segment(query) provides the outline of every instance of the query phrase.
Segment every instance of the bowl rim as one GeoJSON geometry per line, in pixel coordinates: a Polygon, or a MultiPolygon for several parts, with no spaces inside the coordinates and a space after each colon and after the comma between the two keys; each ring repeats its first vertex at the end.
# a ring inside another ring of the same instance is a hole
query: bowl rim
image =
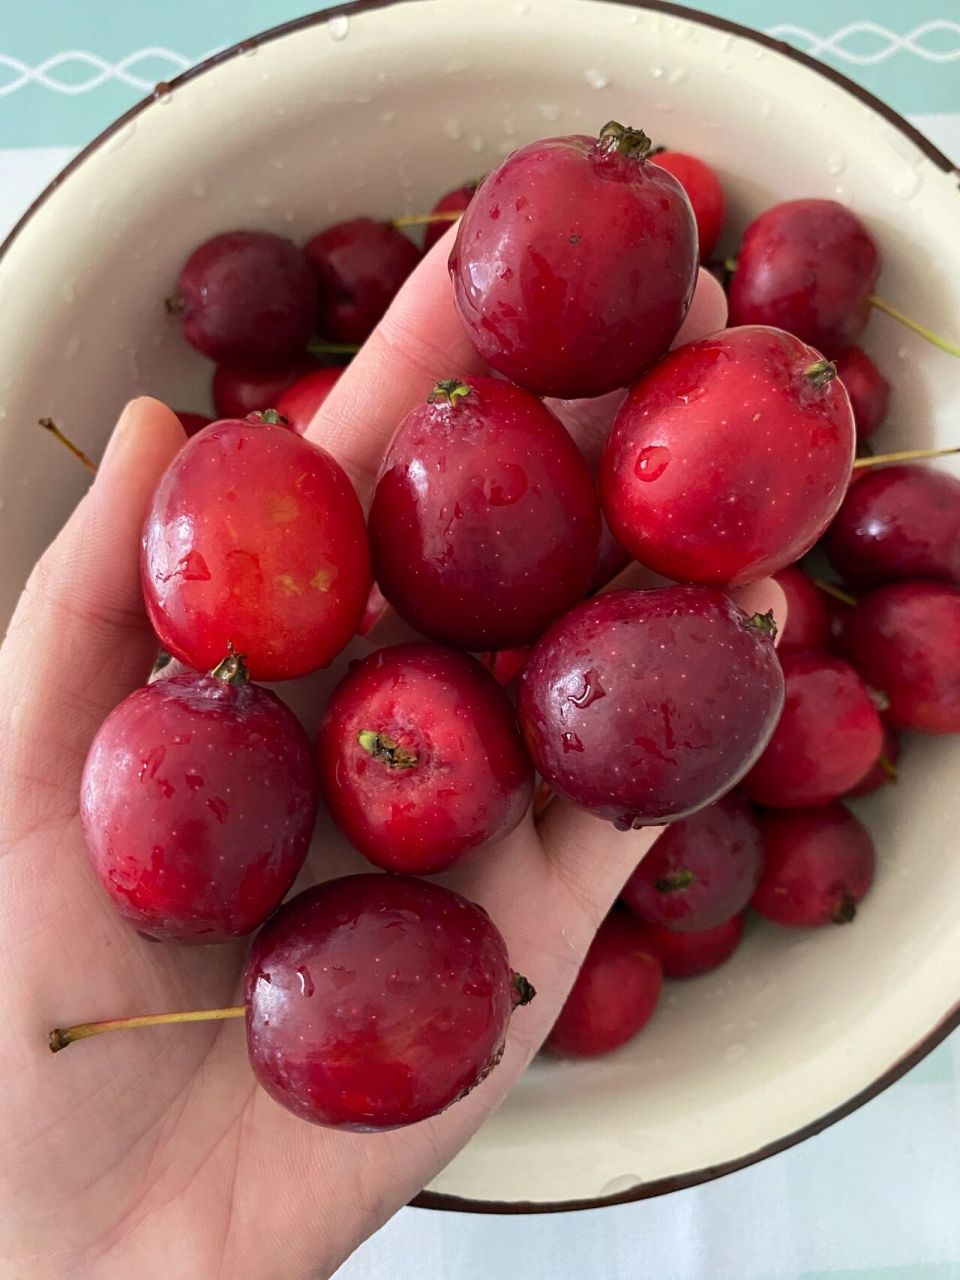
{"type": "MultiPolygon", "coordinates": [[[[762,1161],[818,1134],[891,1087],[960,1026],[960,999],[952,1010],[904,1055],[860,1091],[819,1118],[740,1157],[678,1175],[656,1179],[616,1194],[557,1201],[501,1201],[474,1199],[424,1189],[409,1203],[416,1208],[486,1214],[538,1214],[576,1211],[632,1203],[700,1185],[762,1161]]],[[[265,30],[221,50],[165,82],[110,123],[99,135],[81,149],[36,197],[0,243],[0,264],[27,224],[73,172],[124,127],[166,94],[224,63],[262,45],[311,27],[324,25],[336,18],[423,0],[347,0],[326,10],[310,13],[265,30]]],[[[609,3],[667,15],[730,34],[788,58],[829,81],[857,99],[896,128],[942,171],[956,175],[960,196],[960,169],[942,151],[889,105],[840,72],[780,40],[725,18],[664,0],[600,0],[609,3]]]]}

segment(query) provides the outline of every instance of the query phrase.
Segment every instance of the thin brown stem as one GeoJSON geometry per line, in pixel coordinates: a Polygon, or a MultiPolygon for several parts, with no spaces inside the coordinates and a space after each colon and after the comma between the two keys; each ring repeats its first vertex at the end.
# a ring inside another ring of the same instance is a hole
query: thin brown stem
{"type": "Polygon", "coordinates": [[[823,580],[814,578],[812,580],[815,586],[824,593],[841,602],[851,607],[857,606],[858,602],[857,598],[848,592],[836,585],[823,580]]]}
{"type": "Polygon", "coordinates": [[[97,466],[84,451],[79,448],[57,425],[50,417],[39,418],[39,425],[45,430],[51,433],[76,458],[92,473],[96,473],[97,466]]]}
{"type": "Polygon", "coordinates": [[[391,220],[391,225],[395,228],[400,229],[424,225],[456,222],[462,215],[462,211],[447,210],[421,214],[405,215],[397,217],[391,220]]]}
{"type": "Polygon", "coordinates": [[[908,462],[950,456],[960,453],[960,445],[946,448],[907,450],[861,457],[854,460],[853,469],[857,470],[873,466],[901,462],[908,462]]]}
{"type": "Polygon", "coordinates": [[[208,1010],[145,1015],[86,1023],[66,1028],[55,1028],[49,1034],[50,1051],[56,1053],[75,1041],[113,1031],[159,1025],[229,1019],[243,1017],[245,1013],[244,1005],[208,1010]]]}

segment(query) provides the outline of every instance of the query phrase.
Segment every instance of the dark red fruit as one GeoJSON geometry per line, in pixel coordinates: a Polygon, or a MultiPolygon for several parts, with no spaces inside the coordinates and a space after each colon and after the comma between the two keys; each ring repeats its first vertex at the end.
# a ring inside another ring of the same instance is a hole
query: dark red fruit
{"type": "Polygon", "coordinates": [[[781,654],[786,693],[783,713],[768,746],[741,785],[744,792],[757,803],[776,809],[822,804],[846,792],[864,777],[881,752],[883,728],[875,703],[857,672],[843,660],[824,653],[806,651],[781,654]]]}
{"type": "Polygon", "coordinates": [[[276,410],[298,434],[304,434],[312,420],[330,393],[344,371],[342,368],[328,367],[313,370],[297,380],[280,396],[275,405],[276,410]]]}
{"type": "Polygon", "coordinates": [[[897,766],[902,748],[901,737],[898,731],[888,724],[884,724],[883,737],[880,756],[861,780],[845,794],[851,797],[857,797],[872,793],[897,782],[897,766]]]}
{"type": "Polygon", "coordinates": [[[762,840],[750,805],[741,796],[731,794],[665,829],[623,887],[621,897],[629,908],[644,922],[686,932],[707,929],[725,922],[746,907],[759,878],[762,862],[762,840]]]}
{"type": "Polygon", "coordinates": [[[695,586],[612,592],[583,603],[557,622],[533,649],[522,679],[518,709],[521,731],[539,772],[557,794],[624,829],[679,818],[715,801],[733,787],[759,756],[775,727],[783,702],[783,677],[774,649],[772,620],[758,615],[750,619],[725,593],[695,586]]]}
{"type": "Polygon", "coordinates": [[[254,413],[276,408],[278,401],[286,389],[316,367],[313,361],[304,358],[282,369],[264,372],[220,366],[215,370],[212,382],[212,398],[219,418],[242,418],[254,413]]]}
{"type": "Polygon", "coordinates": [[[167,306],[179,319],[184,336],[195,349],[217,363],[251,370],[283,368],[301,355],[315,325],[317,302],[316,282],[304,253],[288,239],[266,232],[236,231],[217,235],[194,250],[182,268],[176,293],[167,306]]]}
{"type": "Polygon", "coordinates": [[[199,943],[221,942],[254,930],[279,905],[305,859],[316,815],[317,789],[309,743],[296,717],[272,692],[247,683],[240,660],[230,657],[208,676],[194,673],[159,679],[129,695],[108,717],[95,735],[84,769],[81,787],[81,818],[90,855],[102,883],[122,916],[150,938],[199,943]]]}
{"type": "Polygon", "coordinates": [[[794,649],[826,649],[830,638],[830,613],[827,596],[802,570],[791,565],[774,575],[774,580],[782,589],[786,598],[787,611],[786,622],[780,634],[779,649],[781,653],[794,649]]]}
{"type": "Polygon", "coordinates": [[[678,180],[644,157],[650,144],[645,134],[610,122],[597,138],[579,135],[540,140],[514,152],[482,183],[462,218],[450,262],[458,309],[472,343],[490,365],[533,393],[568,398],[596,396],[632,382],[667,350],[689,309],[697,276],[696,228],[690,204],[678,180]]]}
{"type": "Polygon", "coordinates": [[[848,397],[819,353],[785,333],[766,327],[745,327],[689,344],[671,353],[633,387],[616,418],[602,458],[600,485],[604,512],[616,537],[639,562],[671,579],[717,585],[742,584],[767,576],[799,559],[820,536],[841,503],[851,472],[856,437],[848,397]]]}
{"type": "Polygon", "coordinates": [[[864,597],[853,612],[845,631],[845,643],[863,678],[888,696],[890,722],[898,727],[933,734],[960,733],[960,590],[944,584],[911,581],[884,586],[864,597]]]}
{"type": "Polygon", "coordinates": [[[848,346],[834,357],[838,375],[846,388],[852,404],[858,440],[865,440],[874,433],[886,417],[891,387],[870,357],[858,346],[848,346]]]}
{"type": "Polygon", "coordinates": [[[472,650],[509,648],[533,642],[551,621],[584,596],[594,572],[600,527],[599,503],[588,468],[565,428],[538,399],[504,381],[481,376],[438,383],[425,404],[412,409],[399,428],[384,458],[368,521],[375,576],[384,595],[406,620],[431,638],[472,650]]]}
{"type": "MultiPolygon", "coordinates": [[[[448,192],[439,199],[432,209],[431,213],[444,213],[463,212],[467,207],[477,189],[478,183],[467,183],[448,192]]],[[[425,229],[424,252],[428,251],[445,233],[449,224],[441,223],[428,223],[425,229]]]]}
{"type": "Polygon", "coordinates": [[[343,469],[329,454],[284,427],[250,419],[220,421],[185,444],[161,479],[144,527],[141,556],[141,579],[148,614],[163,648],[193,668],[209,669],[232,644],[245,658],[254,679],[279,680],[301,675],[328,664],[353,636],[365,606],[370,584],[369,551],[360,504],[343,469]]]}
{"type": "Polygon", "coordinates": [[[390,871],[426,874],[441,871],[484,843],[506,836],[521,821],[533,795],[533,773],[516,728],[512,705],[500,687],[473,657],[424,642],[381,649],[351,667],[332,694],[321,726],[317,752],[323,798],[332,817],[347,839],[373,863],[390,871]]]}
{"type": "Polygon", "coordinates": [[[388,223],[362,217],[331,226],[311,239],[305,247],[305,252],[315,272],[320,293],[319,330],[323,338],[346,343],[362,343],[374,329],[400,287],[421,259],[421,253],[409,238],[388,223]]]}
{"type": "Polygon", "coordinates": [[[661,962],[652,947],[646,930],[625,911],[615,908],[601,925],[585,957],[579,973],[544,1047],[549,1052],[566,1057],[591,1057],[610,1052],[634,1037],[647,1023],[655,1010],[662,987],[661,962]]]}
{"type": "Polygon", "coordinates": [[[906,578],[922,578],[960,582],[960,481],[941,471],[920,464],[867,468],[867,474],[850,489],[826,536],[826,552],[837,571],[854,587],[875,586],[906,578]]]}
{"type": "Polygon", "coordinates": [[[870,299],[880,270],[880,255],[876,243],[858,217],[838,202],[820,199],[800,199],[780,203],[765,211],[748,226],[741,243],[737,267],[728,291],[731,325],[771,325],[786,330],[831,357],[856,340],[865,326],[870,312],[870,299]]]}
{"type": "Polygon", "coordinates": [[[492,675],[499,685],[505,688],[511,686],[521,674],[529,657],[530,645],[515,648],[488,652],[480,655],[481,662],[492,675]]]}
{"type": "Polygon", "coordinates": [[[376,874],[333,880],[304,891],[281,908],[255,938],[246,970],[247,1039],[251,1064],[260,1084],[278,1102],[305,1120],[355,1132],[391,1129],[434,1116],[465,1095],[495,1067],[502,1054],[512,1009],[532,997],[532,987],[511,971],[504,940],[483,909],[445,888],[418,879],[376,874]]]}
{"type": "Polygon", "coordinates": [[[211,423],[213,419],[197,413],[186,411],[175,411],[187,437],[192,437],[211,423]]]}
{"type": "Polygon", "coordinates": [[[738,947],[742,938],[744,926],[744,914],[740,913],[728,920],[710,928],[693,932],[679,932],[660,926],[648,926],[647,935],[650,945],[660,959],[664,976],[673,979],[691,978],[712,970],[728,960],[738,947]]]}
{"type": "Polygon", "coordinates": [[[682,185],[691,203],[697,225],[700,259],[705,260],[711,256],[722,232],[725,215],[725,199],[723,189],[717,176],[713,169],[697,157],[681,152],[666,150],[656,154],[655,163],[673,175],[682,185]]]}
{"type": "Polygon", "coordinates": [[[855,908],[871,887],[875,870],[875,849],[866,828],[838,801],[821,807],[758,815],[765,843],[765,868],[752,900],[753,907],[768,919],[785,926],[812,927],[833,923],[848,923],[854,918],[855,908]]]}

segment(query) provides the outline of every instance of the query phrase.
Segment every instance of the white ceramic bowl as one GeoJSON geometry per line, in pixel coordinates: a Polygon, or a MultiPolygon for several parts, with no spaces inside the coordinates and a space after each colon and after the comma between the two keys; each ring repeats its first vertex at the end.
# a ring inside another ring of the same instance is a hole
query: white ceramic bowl
{"type": "MultiPolygon", "coordinates": [[[[372,0],[292,24],[181,77],[168,93],[132,111],[82,155],[39,201],[5,247],[0,282],[6,341],[0,347],[0,621],[6,620],[30,567],[82,493],[87,477],[34,426],[43,413],[59,419],[95,455],[126,398],[147,390],[185,409],[207,405],[210,368],[186,347],[160,307],[187,252],[212,233],[236,226],[264,227],[303,238],[327,222],[360,213],[385,216],[427,208],[439,192],[487,169],[520,143],[552,132],[595,131],[611,116],[643,127],[657,139],[704,156],[720,170],[731,202],[730,246],[748,217],[776,199],[836,195],[863,215],[885,250],[882,294],[945,333],[959,328],[960,193],[949,163],[879,103],[806,58],[719,20],[663,6],[579,0],[372,0]]],[[[714,1177],[815,1132],[889,1084],[957,1024],[960,977],[959,739],[912,741],[902,784],[864,804],[881,849],[879,879],[853,927],[807,935],[757,925],[727,967],[671,991],[652,1024],[635,1043],[603,1061],[579,1063],[537,1062],[507,1102],[422,1199],[428,1204],[532,1210],[634,1198],[714,1177]]],[[[866,341],[896,384],[886,446],[956,442],[960,431],[960,364],[876,316],[866,341]]]]}

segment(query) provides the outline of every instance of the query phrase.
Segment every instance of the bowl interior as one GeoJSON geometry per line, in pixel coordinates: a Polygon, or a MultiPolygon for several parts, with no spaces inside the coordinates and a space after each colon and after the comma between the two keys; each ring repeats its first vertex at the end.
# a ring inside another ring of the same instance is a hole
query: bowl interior
{"type": "MultiPolygon", "coordinates": [[[[271,228],[301,240],[335,219],[361,213],[383,217],[427,208],[441,191],[486,171],[521,142],[553,132],[594,132],[610,117],[641,125],[659,141],[703,155],[720,171],[731,203],[729,246],[750,216],[774,200],[803,195],[834,196],[851,204],[871,226],[885,253],[882,294],[942,332],[956,329],[960,259],[957,182],[875,109],[808,67],[731,31],[675,15],[595,0],[484,0],[411,0],[306,25],[197,74],[120,126],[44,202],[8,248],[0,276],[4,315],[17,318],[0,353],[0,535],[5,552],[0,619],[5,622],[32,564],[84,490],[85,474],[35,426],[38,416],[51,415],[96,456],[123,402],[147,391],[181,408],[208,409],[210,367],[187,349],[162,308],[184,256],[209,234],[237,226],[271,228]]],[[[671,989],[652,1024],[632,1046],[596,1063],[537,1063],[497,1115],[437,1180],[434,1190],[476,1200],[541,1204],[635,1192],[749,1156],[847,1103],[933,1032],[955,1006],[960,958],[960,862],[954,847],[960,807],[952,780],[960,758],[960,742],[911,741],[901,786],[860,806],[881,848],[880,876],[854,927],[807,935],[754,924],[740,953],[717,973],[671,989]]],[[[960,365],[878,316],[865,341],[894,384],[893,408],[880,443],[891,448],[957,441],[960,365]]]]}

